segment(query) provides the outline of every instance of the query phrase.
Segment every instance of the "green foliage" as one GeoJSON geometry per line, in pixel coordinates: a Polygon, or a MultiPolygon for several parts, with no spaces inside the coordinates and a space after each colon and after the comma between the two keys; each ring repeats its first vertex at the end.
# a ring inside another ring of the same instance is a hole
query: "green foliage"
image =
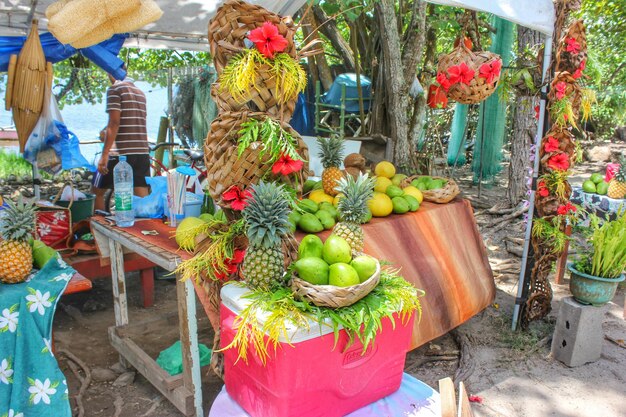
{"type": "Polygon", "coordinates": [[[551,221],[546,218],[537,218],[533,220],[532,236],[541,240],[542,244],[549,246],[553,253],[562,253],[565,247],[565,243],[569,240],[569,236],[566,235],[562,229],[562,219],[558,216],[554,216],[551,221]]]}
{"type": "Polygon", "coordinates": [[[281,127],[280,124],[269,117],[261,121],[255,119],[251,119],[243,123],[239,132],[238,145],[238,156],[241,156],[245,150],[254,142],[261,142],[262,146],[259,157],[263,157],[268,152],[270,156],[268,163],[274,163],[283,153],[294,160],[300,160],[302,159],[298,153],[298,141],[288,132],[281,127]]]}
{"type": "Polygon", "coordinates": [[[0,178],[7,179],[11,174],[18,178],[32,175],[32,165],[21,156],[13,152],[7,151],[3,149],[0,149],[0,178]]]}
{"type": "MultiPolygon", "coordinates": [[[[297,300],[290,289],[282,288],[273,292],[261,290],[255,290],[245,297],[251,301],[234,320],[235,335],[232,342],[222,350],[234,348],[238,351],[238,359],[242,359],[247,363],[248,349],[251,345],[264,365],[270,354],[268,349],[272,346],[276,351],[281,335],[285,340],[289,340],[287,329],[288,324],[309,329],[308,319],[318,322],[321,328],[331,325],[335,336],[335,344],[338,341],[340,326],[345,330],[349,338],[348,348],[357,338],[363,345],[363,353],[374,342],[376,336],[382,327],[382,318],[389,318],[393,321],[393,314],[398,313],[402,322],[406,323],[412,313],[417,310],[417,319],[421,318],[421,305],[419,299],[425,293],[415,288],[401,277],[396,270],[382,269],[380,282],[371,293],[351,306],[335,309],[316,306],[306,301],[297,300]],[[259,316],[269,314],[262,325],[258,320],[259,316]]],[[[242,285],[237,282],[229,285],[242,285]]]]}
{"type": "Polygon", "coordinates": [[[582,233],[586,241],[585,243],[580,243],[582,253],[574,265],[577,270],[583,273],[598,277],[609,278],[616,278],[620,276],[626,267],[626,210],[622,210],[621,214],[613,221],[603,221],[597,216],[592,214],[589,218],[590,220],[588,229],[582,229],[582,233]]]}

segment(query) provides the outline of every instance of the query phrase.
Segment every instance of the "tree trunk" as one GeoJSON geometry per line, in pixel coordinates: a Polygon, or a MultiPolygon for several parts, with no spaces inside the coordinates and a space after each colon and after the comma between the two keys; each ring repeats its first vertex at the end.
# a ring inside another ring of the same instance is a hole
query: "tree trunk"
{"type": "Polygon", "coordinates": [[[387,91],[387,120],[389,124],[391,137],[395,141],[394,162],[397,166],[407,168],[410,164],[410,156],[415,149],[409,141],[408,130],[409,123],[408,112],[408,88],[405,78],[402,62],[400,38],[397,27],[397,20],[395,10],[395,2],[391,0],[381,0],[375,4],[379,15],[379,21],[381,36],[382,53],[384,61],[384,73],[385,87],[387,91]]]}
{"type": "MultiPolygon", "coordinates": [[[[533,166],[530,160],[530,148],[534,142],[537,127],[536,124],[534,107],[538,103],[536,98],[518,93],[515,102],[514,119],[512,128],[511,147],[511,154],[509,170],[509,186],[507,192],[507,196],[509,203],[512,207],[516,206],[519,202],[527,197],[527,179],[529,176],[528,169],[533,166]]],[[[541,33],[528,29],[518,25],[518,56],[523,56],[524,49],[534,46],[541,43],[541,33]]]]}
{"type": "Polygon", "coordinates": [[[340,32],[334,19],[328,17],[319,5],[313,6],[313,12],[318,26],[314,27],[313,29],[318,27],[320,32],[328,38],[334,48],[340,55],[347,72],[354,72],[355,68],[355,63],[351,48],[348,42],[344,38],[340,32]]]}
{"type": "MultiPolygon", "coordinates": [[[[324,54],[318,54],[309,58],[308,63],[315,62],[317,68],[312,73],[318,76],[324,90],[328,91],[333,82],[333,76],[324,54]]],[[[310,41],[317,39],[319,39],[319,34],[316,29],[319,25],[319,23],[314,15],[309,13],[305,16],[306,24],[302,28],[304,36],[310,41]]]]}

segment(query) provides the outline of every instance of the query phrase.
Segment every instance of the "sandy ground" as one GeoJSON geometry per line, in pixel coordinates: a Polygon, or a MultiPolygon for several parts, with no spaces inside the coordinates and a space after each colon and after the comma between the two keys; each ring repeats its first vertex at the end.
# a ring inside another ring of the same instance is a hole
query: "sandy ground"
{"type": "MultiPolygon", "coordinates": [[[[487,417],[543,417],[585,417],[589,416],[620,417],[625,415],[624,402],[626,395],[626,350],[605,339],[600,361],[571,369],[550,357],[550,345],[560,299],[569,295],[567,275],[563,285],[552,285],[555,293],[552,312],[546,319],[533,323],[528,332],[512,332],[510,328],[514,299],[517,288],[517,277],[513,274],[495,274],[498,290],[495,303],[460,327],[460,331],[469,337],[474,371],[466,380],[470,394],[479,396],[483,403],[474,403],[475,415],[487,417]]],[[[60,301],[54,324],[56,346],[60,349],[69,349],[92,369],[100,373],[116,364],[118,356],[108,342],[107,328],[115,323],[109,279],[94,281],[94,289],[89,292],[65,296],[60,301]]],[[[120,387],[113,386],[111,381],[93,381],[83,396],[86,416],[161,417],[182,415],[138,373],[131,385],[120,387]],[[116,406],[122,413],[116,414],[116,406]]],[[[451,335],[446,335],[408,353],[405,371],[436,388],[438,379],[449,376],[453,377],[457,369],[459,348],[451,335]],[[438,360],[444,356],[452,359],[438,360]]],[[[145,320],[167,312],[176,311],[175,286],[172,280],[156,280],[155,307],[148,309],[141,308],[139,278],[132,274],[128,280],[129,309],[131,320],[145,320]]],[[[505,259],[517,259],[505,251],[504,236],[523,237],[523,229],[520,221],[495,234],[480,226],[494,266],[505,259]]],[[[622,286],[613,301],[607,307],[603,326],[605,335],[615,339],[626,339],[626,322],[622,317],[626,291],[622,286]]],[[[177,327],[172,325],[139,340],[153,357],[177,339],[177,327]]],[[[207,368],[203,372],[205,415],[222,384],[207,368]]],[[[200,340],[210,346],[211,330],[203,311],[198,310],[200,340]]],[[[504,188],[500,186],[483,187],[481,200],[498,201],[504,198],[504,188]]],[[[60,355],[60,365],[68,377],[71,397],[77,394],[80,384],[60,355]]],[[[579,174],[598,170],[598,166],[587,164],[578,167],[579,174]]],[[[476,197],[477,190],[464,181],[463,188],[466,195],[476,197]]],[[[485,214],[477,216],[479,224],[488,224],[491,218],[485,214]]],[[[573,183],[581,183],[579,176],[574,178],[573,183]]]]}

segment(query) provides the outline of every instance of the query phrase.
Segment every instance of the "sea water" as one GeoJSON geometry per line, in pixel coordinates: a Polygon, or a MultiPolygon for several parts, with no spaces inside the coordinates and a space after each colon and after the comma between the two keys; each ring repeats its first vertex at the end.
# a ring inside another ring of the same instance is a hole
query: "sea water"
{"type": "Polygon", "coordinates": [[[134,225],[133,194],[133,174],[132,167],[126,161],[126,156],[120,156],[119,161],[113,170],[114,182],[115,212],[115,217],[117,226],[122,227],[130,227],[134,225]]]}

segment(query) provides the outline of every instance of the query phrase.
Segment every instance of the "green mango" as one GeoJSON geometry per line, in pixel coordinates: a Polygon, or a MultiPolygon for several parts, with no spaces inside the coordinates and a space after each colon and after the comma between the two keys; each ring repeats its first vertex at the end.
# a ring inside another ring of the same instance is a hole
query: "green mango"
{"type": "Polygon", "coordinates": [[[414,212],[418,210],[420,206],[419,201],[414,197],[410,195],[406,194],[401,197],[406,200],[409,205],[409,211],[414,212]]]}
{"type": "Polygon", "coordinates": [[[320,210],[323,210],[328,212],[332,215],[335,220],[337,220],[338,214],[339,214],[337,208],[335,207],[330,203],[326,202],[322,202],[319,206],[320,210]]]}
{"type": "Polygon", "coordinates": [[[303,185],[303,194],[306,194],[310,192],[314,189],[314,187],[318,181],[307,179],[303,185]]]}
{"type": "Polygon", "coordinates": [[[325,210],[319,210],[315,215],[320,221],[326,231],[333,228],[335,224],[335,219],[332,215],[332,214],[325,210]]]}
{"type": "Polygon", "coordinates": [[[289,221],[295,223],[293,224],[297,224],[302,216],[302,214],[296,210],[294,210],[288,215],[288,219],[289,221]]]}
{"type": "Polygon", "coordinates": [[[444,187],[446,181],[438,179],[436,180],[431,180],[427,185],[427,189],[430,190],[439,189],[444,187]]]}
{"type": "Polygon", "coordinates": [[[404,193],[400,187],[393,185],[389,185],[386,190],[386,194],[392,199],[396,197],[402,196],[404,193]]]}
{"type": "Polygon", "coordinates": [[[409,211],[409,203],[404,198],[399,196],[400,197],[394,197],[392,200],[393,208],[393,212],[397,214],[403,214],[409,211]]]}
{"type": "Polygon", "coordinates": [[[300,243],[298,249],[298,259],[301,259],[309,257],[322,258],[323,242],[317,235],[309,234],[304,237],[300,243]]]}
{"type": "Polygon", "coordinates": [[[421,191],[423,191],[427,189],[427,184],[423,181],[419,179],[416,179],[412,181],[411,184],[413,186],[421,191]]]}
{"type": "Polygon", "coordinates": [[[315,285],[328,285],[329,281],[329,265],[322,259],[313,257],[309,257],[298,260],[295,264],[295,269],[301,279],[315,285]]]}
{"type": "Polygon", "coordinates": [[[58,256],[57,251],[50,247],[39,241],[34,241],[33,245],[34,247],[32,253],[34,266],[38,269],[42,269],[50,259],[58,256]]]}
{"type": "Polygon", "coordinates": [[[319,207],[317,203],[309,199],[301,199],[297,204],[298,208],[299,208],[304,211],[311,214],[315,214],[319,209],[319,207]]]}
{"type": "Polygon", "coordinates": [[[308,213],[304,213],[298,222],[298,227],[305,232],[310,233],[316,233],[320,232],[325,229],[322,224],[318,218],[314,214],[308,213]]]}

